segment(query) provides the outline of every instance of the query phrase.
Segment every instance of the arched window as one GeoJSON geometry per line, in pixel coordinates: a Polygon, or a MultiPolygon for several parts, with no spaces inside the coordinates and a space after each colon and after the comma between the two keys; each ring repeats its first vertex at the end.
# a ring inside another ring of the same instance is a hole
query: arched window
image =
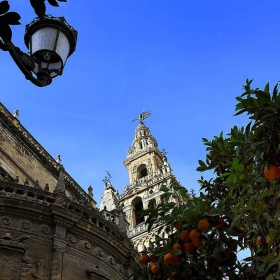
{"type": "Polygon", "coordinates": [[[141,164],[137,169],[137,179],[140,179],[148,175],[148,172],[145,164],[141,164]]]}
{"type": "Polygon", "coordinates": [[[148,203],[148,208],[151,208],[149,209],[154,208],[156,207],[156,200],[155,199],[151,199],[148,203]]]}
{"type": "Polygon", "coordinates": [[[141,223],[143,223],[145,220],[144,216],[138,212],[142,210],[143,210],[143,203],[141,197],[136,197],[132,202],[132,209],[133,213],[132,218],[132,227],[134,227],[141,223]]]}

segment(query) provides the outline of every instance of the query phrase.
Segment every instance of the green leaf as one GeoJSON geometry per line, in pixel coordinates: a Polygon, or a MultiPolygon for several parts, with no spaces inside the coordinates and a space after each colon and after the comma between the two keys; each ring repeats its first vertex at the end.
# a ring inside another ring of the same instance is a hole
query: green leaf
{"type": "Polygon", "coordinates": [[[236,174],[231,174],[226,180],[226,184],[230,184],[231,182],[236,183],[237,179],[237,178],[236,174]]]}
{"type": "Polygon", "coordinates": [[[237,170],[236,169],[238,168],[239,162],[238,158],[234,158],[232,162],[232,165],[233,169],[237,170]]]}
{"type": "Polygon", "coordinates": [[[269,274],[266,278],[266,280],[275,280],[274,276],[272,275],[274,274],[269,274]]]}
{"type": "Polygon", "coordinates": [[[269,94],[269,83],[267,83],[264,89],[264,92],[268,94],[269,94]]]}
{"type": "Polygon", "coordinates": [[[164,185],[163,185],[160,187],[160,191],[164,192],[168,192],[171,190],[168,188],[164,185]]]}
{"type": "Polygon", "coordinates": [[[182,251],[178,249],[174,250],[173,249],[171,253],[174,255],[178,255],[182,254],[182,251]]]}
{"type": "Polygon", "coordinates": [[[273,219],[272,218],[269,214],[268,212],[264,212],[263,215],[264,219],[267,221],[272,222],[273,219]]]}

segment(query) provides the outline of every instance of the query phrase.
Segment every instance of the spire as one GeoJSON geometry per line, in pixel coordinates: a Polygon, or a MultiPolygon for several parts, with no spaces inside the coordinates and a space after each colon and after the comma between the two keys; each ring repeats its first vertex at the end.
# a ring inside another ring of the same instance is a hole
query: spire
{"type": "Polygon", "coordinates": [[[16,109],[13,114],[14,119],[15,118],[18,118],[19,116],[19,110],[16,109]]]}
{"type": "Polygon", "coordinates": [[[101,199],[100,209],[101,211],[104,210],[109,211],[118,210],[119,204],[119,195],[118,191],[115,190],[110,181],[109,181],[105,183],[104,189],[104,193],[101,199]]]}
{"type": "Polygon", "coordinates": [[[158,144],[154,137],[152,135],[149,128],[147,126],[146,127],[144,123],[140,122],[135,131],[135,135],[132,144],[132,146],[128,148],[127,155],[127,157],[129,157],[139,152],[144,151],[150,148],[157,148],[158,146],[158,144]]]}
{"type": "Polygon", "coordinates": [[[58,154],[56,160],[56,161],[59,165],[61,162],[61,158],[60,154],[58,154]]]}
{"type": "Polygon", "coordinates": [[[65,170],[63,166],[61,164],[59,167],[59,177],[55,188],[53,193],[60,193],[65,194],[65,189],[64,172],[65,170]]]}
{"type": "Polygon", "coordinates": [[[88,194],[93,200],[94,194],[93,193],[93,189],[91,185],[88,187],[88,194]]]}

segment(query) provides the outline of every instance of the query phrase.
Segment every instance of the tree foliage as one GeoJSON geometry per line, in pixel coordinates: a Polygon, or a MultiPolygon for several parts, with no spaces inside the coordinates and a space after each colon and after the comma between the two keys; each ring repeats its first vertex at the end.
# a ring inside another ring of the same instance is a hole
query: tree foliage
{"type": "MultiPolygon", "coordinates": [[[[30,3],[34,10],[36,14],[39,18],[44,18],[46,13],[46,9],[45,0],[30,0],[30,3]]],[[[58,7],[59,5],[57,1],[64,2],[68,1],[66,0],[47,0],[48,3],[52,6],[58,7]]]]}
{"type": "MultiPolygon", "coordinates": [[[[18,13],[14,12],[9,12],[10,6],[8,2],[9,1],[1,1],[0,4],[0,38],[1,38],[5,41],[11,41],[12,37],[12,32],[10,26],[11,25],[18,25],[20,24],[19,19],[20,21],[20,16],[18,13]]],[[[3,44],[0,44],[0,48],[2,45],[3,44]]]]}
{"type": "Polygon", "coordinates": [[[147,217],[146,222],[151,230],[157,226],[157,236],[142,253],[156,256],[156,261],[144,268],[155,265],[160,268],[160,272],[153,274],[150,269],[149,279],[191,279],[195,280],[204,279],[263,279],[267,280],[280,279],[280,244],[280,212],[279,193],[280,183],[278,177],[280,172],[277,173],[275,179],[268,179],[263,170],[274,166],[278,170],[280,163],[280,96],[277,85],[270,91],[268,83],[263,90],[251,88],[252,80],[246,80],[245,91],[241,96],[237,97],[236,116],[245,113],[249,116],[249,122],[247,126],[239,128],[235,125],[226,136],[222,133],[211,140],[203,138],[203,142],[206,147],[206,160],[199,160],[198,172],[213,171],[213,177],[207,180],[201,177],[199,181],[201,188],[199,197],[195,197],[189,194],[175,179],[160,188],[167,202],[141,212],[147,217]],[[190,232],[192,230],[198,231],[202,242],[192,250],[186,251],[184,242],[180,237],[182,231],[190,232]],[[173,264],[165,265],[164,256],[169,252],[179,257],[173,264]],[[200,220],[207,220],[210,225],[209,231],[201,232],[197,225],[200,220]],[[250,257],[243,260],[237,259],[237,252],[244,249],[250,249],[250,257]],[[172,245],[176,243],[180,244],[182,249],[172,250],[172,245]],[[174,221],[183,223],[182,228],[174,228],[174,221]]]}

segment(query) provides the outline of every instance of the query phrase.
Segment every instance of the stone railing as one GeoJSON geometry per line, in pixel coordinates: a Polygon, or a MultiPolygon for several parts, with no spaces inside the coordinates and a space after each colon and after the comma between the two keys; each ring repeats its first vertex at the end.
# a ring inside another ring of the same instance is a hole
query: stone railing
{"type": "Polygon", "coordinates": [[[150,174],[148,175],[138,180],[137,180],[131,184],[125,186],[124,189],[125,191],[123,195],[121,195],[121,198],[130,190],[138,186],[143,187],[148,187],[159,182],[161,182],[165,179],[167,179],[173,176],[171,172],[167,172],[169,173],[161,174],[154,174],[156,173],[150,174]]]}
{"type": "Polygon", "coordinates": [[[54,194],[50,192],[36,188],[12,182],[0,181],[0,201],[2,197],[8,200],[13,199],[25,201],[33,203],[37,203],[44,206],[49,206],[54,205],[65,208],[72,212],[77,214],[82,217],[82,220],[89,222],[97,227],[110,234],[119,240],[124,239],[119,230],[118,226],[112,222],[107,220],[93,207],[89,201],[86,205],[81,203],[77,201],[73,201],[72,198],[65,195],[54,194]]]}
{"type": "Polygon", "coordinates": [[[131,238],[137,235],[147,231],[148,227],[148,224],[142,223],[141,223],[131,230],[129,230],[129,232],[128,237],[131,238]]]}

